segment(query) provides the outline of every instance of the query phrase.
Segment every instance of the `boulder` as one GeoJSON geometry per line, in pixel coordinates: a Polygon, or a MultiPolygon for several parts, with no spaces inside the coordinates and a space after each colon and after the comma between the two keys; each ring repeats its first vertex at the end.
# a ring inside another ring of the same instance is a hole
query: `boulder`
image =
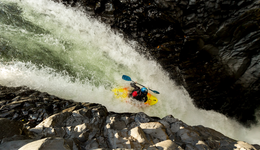
{"type": "Polygon", "coordinates": [[[257,150],[255,147],[247,143],[242,141],[238,141],[234,146],[237,148],[235,149],[241,150],[246,149],[257,150]]]}
{"type": "Polygon", "coordinates": [[[48,137],[59,137],[67,139],[76,139],[81,142],[86,142],[89,140],[91,140],[96,136],[101,134],[100,128],[102,127],[103,123],[105,120],[107,111],[106,108],[101,105],[87,104],[82,104],[86,107],[83,108],[79,107],[77,107],[81,109],[75,109],[75,106],[72,107],[60,113],[56,114],[53,115],[43,121],[34,128],[29,129],[33,134],[34,132],[35,137],[41,138],[48,137]]]}
{"type": "Polygon", "coordinates": [[[179,131],[177,133],[178,135],[184,143],[189,143],[193,145],[196,145],[194,144],[198,143],[199,140],[201,140],[201,135],[200,137],[199,133],[194,130],[191,129],[193,128],[187,128],[181,127],[179,131]]]}
{"type": "Polygon", "coordinates": [[[34,150],[40,150],[38,149],[44,150],[48,150],[52,149],[59,150],[78,150],[78,149],[74,143],[67,142],[67,141],[61,138],[44,138],[39,140],[33,141],[19,148],[19,150],[29,150],[27,149],[34,150]]]}
{"type": "Polygon", "coordinates": [[[181,147],[176,144],[171,140],[165,140],[161,142],[155,144],[156,148],[158,148],[158,150],[183,150],[181,147]]]}
{"type": "Polygon", "coordinates": [[[169,139],[169,138],[166,132],[165,128],[161,123],[157,122],[150,122],[148,123],[142,123],[140,124],[140,128],[144,130],[143,131],[147,134],[151,135],[152,137],[160,139],[161,141],[169,139]]]}
{"type": "Polygon", "coordinates": [[[134,128],[129,131],[129,135],[136,139],[140,144],[142,144],[149,143],[147,138],[146,137],[146,136],[143,130],[139,127],[136,127],[134,128]]]}
{"type": "Polygon", "coordinates": [[[34,141],[35,140],[29,139],[27,140],[16,140],[7,142],[0,144],[0,149],[2,150],[6,150],[4,149],[9,150],[17,150],[27,144],[34,141]]]}

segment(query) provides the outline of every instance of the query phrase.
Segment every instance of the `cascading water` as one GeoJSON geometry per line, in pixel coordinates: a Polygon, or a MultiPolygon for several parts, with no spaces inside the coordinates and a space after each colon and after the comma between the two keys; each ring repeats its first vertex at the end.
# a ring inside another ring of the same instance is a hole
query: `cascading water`
{"type": "Polygon", "coordinates": [[[253,144],[256,143],[260,144],[260,140],[258,132],[260,128],[260,124],[249,129],[240,125],[235,121],[229,119],[222,115],[212,111],[207,111],[198,109],[193,106],[192,101],[186,91],[181,87],[175,86],[174,81],[170,80],[167,75],[155,61],[147,59],[136,52],[137,45],[132,41],[125,41],[119,33],[114,33],[110,28],[96,20],[89,17],[81,11],[66,7],[48,0],[1,0],[0,7],[0,84],[6,86],[27,86],[33,89],[49,93],[67,99],[72,99],[76,101],[99,103],[107,107],[108,111],[123,112],[144,112],[149,115],[154,116],[163,117],[170,114],[190,125],[203,125],[214,129],[228,136],[237,140],[243,140],[253,144]],[[113,97],[112,88],[119,86],[129,85],[129,82],[122,80],[121,77],[124,74],[128,75],[134,80],[160,92],[160,94],[155,96],[160,100],[156,105],[146,108],[141,108],[125,103],[121,102],[113,97]]]}

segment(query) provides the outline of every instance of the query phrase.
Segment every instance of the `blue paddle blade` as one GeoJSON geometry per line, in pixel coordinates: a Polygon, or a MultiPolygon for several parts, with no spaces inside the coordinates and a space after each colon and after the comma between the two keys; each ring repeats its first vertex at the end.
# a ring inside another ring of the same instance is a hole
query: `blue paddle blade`
{"type": "MultiPolygon", "coordinates": [[[[123,75],[122,78],[123,79],[127,81],[132,81],[130,77],[126,75],[123,75]]],[[[152,90],[150,88],[148,89],[157,94],[160,94],[158,91],[152,90]]],[[[144,87],[146,86],[141,85],[142,84],[136,83],[144,87]]]]}
{"type": "Polygon", "coordinates": [[[123,75],[122,78],[123,79],[127,81],[132,81],[130,77],[126,75],[123,75]]]}

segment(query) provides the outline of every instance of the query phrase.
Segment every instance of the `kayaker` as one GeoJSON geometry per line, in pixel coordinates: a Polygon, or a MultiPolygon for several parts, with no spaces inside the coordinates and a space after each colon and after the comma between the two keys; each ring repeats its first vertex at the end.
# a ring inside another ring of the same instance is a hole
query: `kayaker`
{"type": "Polygon", "coordinates": [[[140,87],[136,85],[136,82],[133,82],[129,84],[134,88],[130,95],[132,97],[137,100],[142,102],[146,102],[148,98],[147,99],[148,89],[145,87],[140,88],[140,87]]]}

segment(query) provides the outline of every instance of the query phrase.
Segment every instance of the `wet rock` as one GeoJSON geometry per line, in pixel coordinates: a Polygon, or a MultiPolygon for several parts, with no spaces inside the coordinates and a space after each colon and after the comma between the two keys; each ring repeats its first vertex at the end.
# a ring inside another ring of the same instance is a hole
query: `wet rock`
{"type": "MultiPolygon", "coordinates": [[[[29,91],[30,95],[25,97],[20,97],[15,103],[20,101],[22,105],[27,102],[29,104],[37,103],[42,105],[41,109],[35,106],[38,104],[27,107],[14,107],[13,119],[20,118],[22,122],[11,121],[5,118],[0,119],[1,143],[0,148],[15,149],[28,149],[28,147],[40,147],[44,149],[88,149],[95,148],[114,149],[118,148],[139,149],[226,149],[235,148],[242,149],[256,149],[260,145],[251,145],[247,143],[231,139],[212,129],[201,126],[190,126],[170,115],[161,119],[157,117],[151,117],[143,113],[122,113],[108,112],[106,108],[100,104],[88,103],[78,103],[64,100],[54,96],[37,92],[29,91]],[[52,114],[46,108],[53,110],[53,104],[57,104],[57,108],[64,109],[58,113],[52,114]],[[33,97],[34,101],[28,97],[33,97]],[[48,101],[48,105],[43,101],[48,101]],[[41,94],[42,98],[37,97],[41,94]]],[[[6,103],[3,108],[9,108],[6,103]]],[[[5,109],[8,113],[11,110],[5,109]]]]}
{"type": "Polygon", "coordinates": [[[11,110],[9,111],[2,111],[0,115],[1,118],[5,118],[9,117],[10,118],[15,114],[15,110],[11,110]]]}
{"type": "MultiPolygon", "coordinates": [[[[96,104],[81,104],[77,105],[67,109],[60,113],[56,114],[53,115],[43,121],[34,128],[31,128],[30,131],[37,137],[59,137],[67,139],[76,139],[80,142],[86,142],[101,134],[100,132],[100,128],[101,128],[106,117],[107,111],[103,106],[96,104]]],[[[90,144],[91,146],[91,143],[87,143],[90,144]]]]}
{"type": "MultiPolygon", "coordinates": [[[[111,113],[107,118],[104,132],[104,136],[108,139],[108,144],[113,148],[135,148],[158,149],[186,149],[217,149],[221,148],[225,149],[228,146],[234,146],[237,141],[233,140],[214,130],[200,126],[189,126],[181,121],[176,119],[172,116],[167,116],[162,119],[158,119],[159,122],[153,122],[149,121],[141,124],[139,120],[129,119],[130,117],[136,116],[140,117],[140,114],[121,114],[111,113]],[[114,125],[119,124],[122,120],[126,121],[127,128],[119,128],[114,125]]],[[[143,113],[143,119],[147,118],[143,113]]]]}
{"type": "Polygon", "coordinates": [[[181,127],[179,131],[177,133],[178,135],[184,143],[189,143],[193,145],[195,145],[198,141],[202,140],[200,138],[200,135],[195,131],[189,128],[185,128],[181,127]]]}
{"type": "Polygon", "coordinates": [[[157,138],[163,141],[164,140],[165,140],[169,139],[167,133],[166,135],[165,127],[161,124],[157,122],[150,122],[148,123],[142,123],[140,124],[140,128],[144,130],[143,131],[147,134],[151,135],[152,137],[157,138]]]}
{"type": "Polygon", "coordinates": [[[135,121],[139,123],[146,123],[152,121],[154,121],[154,119],[145,114],[146,113],[141,112],[135,115],[135,121]]]}
{"type": "Polygon", "coordinates": [[[66,100],[62,100],[54,96],[50,95],[46,93],[41,93],[37,91],[29,89],[25,87],[7,88],[2,87],[3,91],[0,91],[5,95],[9,93],[14,93],[15,97],[10,97],[8,99],[0,101],[1,102],[0,113],[0,117],[3,117],[8,118],[14,120],[19,120],[25,123],[26,128],[30,128],[34,127],[49,116],[55,113],[61,112],[62,110],[72,106],[76,104],[72,101],[66,100]]]}
{"type": "Polygon", "coordinates": [[[14,102],[10,103],[1,108],[0,110],[9,109],[14,109],[14,108],[22,105],[22,104],[17,102],[14,102]],[[9,108],[6,108],[7,107],[9,108]]]}
{"type": "Polygon", "coordinates": [[[0,140],[4,139],[2,138],[7,138],[11,137],[15,135],[21,135],[24,129],[23,124],[21,122],[13,121],[10,120],[5,118],[0,118],[0,140]]]}
{"type": "Polygon", "coordinates": [[[0,103],[0,108],[8,102],[9,101],[3,100],[1,100],[0,103]]]}

